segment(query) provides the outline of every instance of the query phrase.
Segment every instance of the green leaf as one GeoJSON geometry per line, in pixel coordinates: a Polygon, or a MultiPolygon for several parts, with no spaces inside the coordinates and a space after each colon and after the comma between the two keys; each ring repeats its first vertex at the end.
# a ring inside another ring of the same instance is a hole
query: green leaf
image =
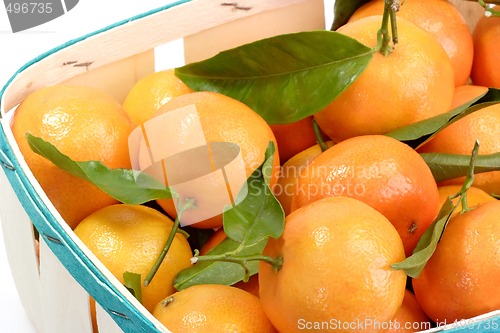
{"type": "Polygon", "coordinates": [[[211,236],[215,233],[213,229],[205,229],[195,228],[189,225],[185,226],[179,227],[178,233],[180,229],[188,235],[187,239],[191,249],[199,249],[209,240],[211,236]]]}
{"type": "Polygon", "coordinates": [[[391,265],[391,268],[405,271],[407,275],[413,278],[417,278],[436,249],[443,232],[453,212],[454,208],[453,203],[449,197],[441,209],[438,217],[424,233],[421,237],[411,256],[405,259],[404,261],[391,265]]]}
{"type": "Polygon", "coordinates": [[[279,202],[270,189],[264,178],[265,170],[271,170],[273,158],[275,150],[274,146],[271,142],[266,151],[266,158],[264,163],[256,170],[251,174],[247,181],[247,191],[242,191],[239,195],[243,193],[245,196],[236,206],[224,212],[223,217],[223,225],[226,235],[230,238],[247,246],[250,246],[261,241],[269,237],[277,238],[282,234],[284,226],[284,212],[279,202]]]}
{"type": "Polygon", "coordinates": [[[139,274],[126,271],[126,272],[123,273],[124,284],[125,286],[139,302],[142,302],[141,281],[141,275],[139,274]]]}
{"type": "Polygon", "coordinates": [[[371,0],[336,0],[334,6],[334,18],[333,23],[331,29],[332,31],[336,30],[343,25],[346,24],[349,19],[356,10],[360,7],[371,0]]]}
{"type": "Polygon", "coordinates": [[[500,89],[490,87],[489,89],[488,87],[488,91],[479,101],[478,99],[477,103],[494,102],[500,102],[500,89]]]}
{"type": "Polygon", "coordinates": [[[42,139],[27,133],[26,137],[32,150],[36,153],[46,158],[62,169],[77,177],[87,180],[114,198],[121,202],[131,204],[141,204],[153,200],[161,198],[171,198],[172,196],[170,189],[149,175],[140,171],[125,169],[111,169],[98,161],[92,161],[78,162],[74,161],[66,155],[62,154],[54,145],[42,139]]]}
{"type": "Polygon", "coordinates": [[[281,35],[264,39],[222,52],[206,60],[186,65],[176,69],[175,74],[195,91],[215,91],[241,101],[258,113],[270,124],[280,124],[293,122],[314,114],[325,107],[351,84],[364,70],[374,54],[374,50],[347,36],[331,31],[310,31],[281,35]]]}
{"type": "MultiPolygon", "coordinates": [[[[200,262],[195,265],[180,272],[176,277],[174,281],[174,288],[178,290],[182,290],[194,285],[203,284],[217,284],[232,285],[244,279],[247,274],[241,265],[237,263],[218,261],[208,261],[206,262],[200,262]]],[[[206,255],[219,255],[234,252],[241,256],[248,255],[252,255],[262,252],[267,242],[266,238],[251,246],[241,246],[241,244],[231,239],[227,238],[209,251],[206,255]]],[[[258,273],[259,261],[248,262],[249,274],[252,275],[258,273]]]]}
{"type": "Polygon", "coordinates": [[[386,135],[403,142],[416,149],[432,138],[436,134],[454,122],[470,114],[483,108],[500,102],[500,89],[489,88],[487,92],[446,113],[402,127],[386,134],[386,135]]]}
{"type": "Polygon", "coordinates": [[[401,262],[391,265],[392,269],[397,269],[404,270],[407,275],[413,278],[417,278],[435,251],[442,236],[448,224],[459,204],[462,204],[462,213],[467,211],[467,192],[473,184],[475,168],[478,156],[479,142],[476,140],[472,153],[468,158],[467,174],[462,186],[458,192],[453,195],[447,197],[438,214],[435,220],[431,225],[424,233],[419,240],[414,250],[412,255],[401,262]],[[456,205],[452,200],[458,198],[456,205]]]}
{"type": "Polygon", "coordinates": [[[479,100],[481,96],[478,97],[448,112],[399,128],[386,134],[388,136],[403,142],[415,149],[419,147],[432,138],[436,134],[454,122],[493,103],[483,103],[470,107],[473,103],[479,100]]]}
{"type": "MultiPolygon", "coordinates": [[[[278,238],[283,233],[285,216],[282,207],[269,188],[268,184],[265,180],[266,168],[270,168],[274,157],[275,149],[274,145],[271,141],[265,153],[265,160],[259,168],[252,173],[247,182],[247,191],[242,190],[238,195],[245,195],[237,205],[223,213],[223,222],[224,230],[228,237],[222,242],[213,248],[204,256],[196,257],[200,260],[204,257],[219,256],[230,261],[231,257],[243,258],[261,255],[269,237],[278,238]]],[[[259,260],[249,260],[247,263],[248,273],[240,263],[216,260],[218,261],[201,261],[178,274],[174,282],[174,287],[179,290],[198,284],[215,283],[231,285],[257,272],[259,264],[259,260]]]]}
{"type": "MultiPolygon", "coordinates": [[[[429,167],[436,181],[438,182],[467,175],[470,161],[470,155],[442,154],[444,153],[421,153],[421,155],[429,167]]],[[[476,157],[474,172],[477,173],[500,170],[500,152],[487,155],[480,155],[476,157]]]]}

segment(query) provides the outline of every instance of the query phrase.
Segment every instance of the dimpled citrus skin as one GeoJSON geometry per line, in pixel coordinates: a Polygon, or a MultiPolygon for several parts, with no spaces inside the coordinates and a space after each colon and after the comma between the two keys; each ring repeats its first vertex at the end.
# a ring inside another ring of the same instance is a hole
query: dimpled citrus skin
{"type": "Polygon", "coordinates": [[[189,244],[184,236],[177,233],[167,254],[150,284],[145,287],[142,283],[152,268],[164,247],[173,225],[172,221],[164,214],[152,208],[140,205],[117,204],[103,208],[83,220],[75,229],[75,233],[89,249],[119,281],[123,283],[123,273],[128,272],[141,274],[142,303],[151,312],[160,300],[175,292],[173,281],[178,272],[191,266],[190,261],[192,254],[189,244]]]}
{"type": "MultiPolygon", "coordinates": [[[[466,21],[460,11],[450,1],[436,0],[415,0],[402,3],[397,14],[398,18],[402,17],[414,23],[432,34],[443,48],[447,54],[451,61],[455,75],[455,86],[465,85],[470,75],[474,55],[473,38],[466,21]]],[[[384,0],[375,0],[367,3],[359,8],[351,17],[348,21],[354,21],[362,17],[373,15],[383,15],[384,0]]]]}
{"type": "MultiPolygon", "coordinates": [[[[467,191],[467,203],[470,208],[474,208],[484,203],[498,200],[484,191],[476,187],[472,186],[467,191]]],[[[445,202],[449,196],[453,196],[461,190],[462,185],[448,185],[446,186],[439,186],[438,191],[440,199],[440,205],[442,206],[445,202]]],[[[457,215],[462,209],[462,204],[458,202],[458,198],[452,200],[455,203],[459,203],[453,215],[457,215]]]]}
{"type": "Polygon", "coordinates": [[[456,320],[465,319],[495,310],[500,309],[500,289],[497,284],[500,279],[500,224],[498,220],[500,213],[500,202],[498,201],[485,203],[463,214],[457,215],[450,220],[434,253],[425,266],[418,278],[413,279],[412,283],[417,300],[427,315],[434,321],[452,323],[456,320]]]}
{"type": "MultiPolygon", "coordinates": [[[[203,129],[206,142],[226,142],[235,143],[240,147],[247,177],[264,162],[265,153],[269,143],[273,142],[276,148],[272,169],[271,185],[276,184],[280,164],[278,146],[272,130],[263,118],[243,103],[221,94],[212,92],[196,92],[176,97],[159,109],[157,115],[190,105],[195,105],[203,129]]],[[[222,214],[192,225],[198,228],[216,228],[222,226],[222,214]]],[[[170,216],[177,216],[172,200],[160,199],[158,202],[170,216]]],[[[215,195],[212,190],[211,195],[215,195]]]]}
{"type": "Polygon", "coordinates": [[[471,85],[462,85],[455,88],[454,94],[451,106],[450,105],[450,110],[460,106],[488,92],[488,88],[483,86],[471,85]]]}
{"type": "Polygon", "coordinates": [[[437,185],[428,166],[420,155],[407,145],[387,136],[379,135],[366,135],[352,138],[339,143],[331,147],[315,158],[299,176],[296,192],[292,200],[292,210],[325,197],[342,195],[352,197],[362,201],[374,208],[388,218],[398,231],[402,239],[407,257],[411,254],[419,239],[438,214],[439,208],[439,199],[437,185]]]}
{"type": "Polygon", "coordinates": [[[405,295],[401,306],[392,320],[392,326],[386,331],[383,333],[410,333],[422,331],[430,328],[432,324],[428,316],[423,312],[414,295],[409,290],[405,290],[405,295]]]}
{"type": "Polygon", "coordinates": [[[127,95],[123,103],[123,107],[132,120],[136,125],[140,125],[151,118],[160,107],[176,97],[184,94],[194,92],[176,76],[174,69],[169,69],[149,74],[138,81],[131,89],[127,95]]]}
{"type": "Polygon", "coordinates": [[[319,145],[315,145],[295,155],[282,165],[280,176],[276,185],[272,190],[281,204],[286,216],[291,212],[292,199],[296,192],[296,185],[300,172],[304,171],[309,163],[322,153],[319,145]]]}
{"type": "MultiPolygon", "coordinates": [[[[451,104],[454,88],[454,75],[450,60],[440,45],[430,33],[403,18],[398,18],[397,24],[399,42],[387,57],[377,51],[366,68],[355,81],[324,109],[314,115],[319,126],[335,143],[351,137],[367,134],[384,134],[398,128],[448,111],[451,104]]],[[[380,28],[382,16],[370,16],[347,24],[338,29],[338,32],[354,38],[371,48],[377,45],[377,32],[380,28]]]]}
{"type": "MultiPolygon", "coordinates": [[[[279,332],[302,332],[301,323],[322,322],[363,323],[369,319],[381,323],[385,323],[392,319],[402,302],[406,283],[406,274],[402,271],[397,271],[390,268],[391,264],[404,260],[405,256],[401,240],[396,230],[385,217],[369,206],[355,199],[340,196],[322,199],[296,210],[286,218],[284,233],[279,239],[270,239],[263,253],[272,257],[282,257],[284,263],[277,272],[267,263],[261,261],[259,269],[260,298],[265,312],[279,332]]],[[[372,326],[362,332],[381,332],[372,326]]]]}
{"type": "Polygon", "coordinates": [[[152,314],[170,330],[177,333],[190,333],[241,332],[272,333],[276,332],[263,311],[259,300],[256,296],[235,287],[213,284],[202,284],[193,286],[178,292],[158,304],[152,314]]]}
{"type": "Polygon", "coordinates": [[[312,124],[313,117],[309,116],[298,121],[287,124],[275,124],[270,126],[276,138],[279,148],[280,160],[282,164],[287,161],[295,155],[308,148],[316,144],[316,140],[314,130],[312,124]]]}
{"type": "Polygon", "coordinates": [[[111,168],[131,168],[128,150],[128,136],[133,129],[131,121],[117,101],[102,91],[95,88],[80,86],[56,85],[37,90],[25,98],[17,108],[13,118],[12,131],[25,160],[42,188],[68,225],[73,228],[84,218],[96,210],[118,202],[87,181],[71,175],[58,167],[48,160],[32,151],[25,136],[28,132],[53,144],[64,154],[77,161],[96,160],[111,168]]]}
{"type": "MultiPolygon", "coordinates": [[[[485,155],[500,152],[500,142],[498,138],[500,134],[500,102],[483,108],[468,115],[451,124],[437,134],[430,140],[417,150],[422,153],[441,153],[471,155],[475,141],[479,140],[479,146],[478,155],[485,155]]],[[[481,173],[475,175],[474,186],[481,189],[489,194],[496,194],[500,193],[500,170],[481,173]]],[[[440,185],[459,185],[463,183],[464,177],[452,179],[441,182],[440,185]]]]}
{"type": "MultiPolygon", "coordinates": [[[[500,52],[500,17],[490,16],[492,17],[481,17],[476,26],[473,33],[474,47],[474,59],[471,72],[471,79],[474,84],[500,89],[500,72],[498,69],[498,55],[500,52]]],[[[494,6],[495,11],[500,11],[500,6],[494,6]]]]}

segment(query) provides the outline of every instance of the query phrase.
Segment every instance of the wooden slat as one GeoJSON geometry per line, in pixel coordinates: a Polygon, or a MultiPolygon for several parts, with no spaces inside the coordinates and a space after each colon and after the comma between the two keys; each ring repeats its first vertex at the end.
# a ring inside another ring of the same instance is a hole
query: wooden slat
{"type": "MultiPolygon", "coordinates": [[[[202,31],[196,34],[188,36],[184,39],[185,59],[186,63],[202,60],[211,57],[221,51],[264,38],[281,34],[309,30],[325,29],[324,0],[309,0],[268,11],[260,15],[247,17],[202,31]]],[[[244,6],[239,1],[238,6],[244,6]]]]}
{"type": "Polygon", "coordinates": [[[115,28],[95,35],[89,36],[85,39],[44,57],[18,74],[8,87],[1,102],[2,108],[0,112],[3,114],[13,108],[28,94],[42,87],[62,82],[74,77],[91,69],[95,69],[131,56],[142,53],[162,44],[229,22],[263,12],[305,1],[306,0],[255,0],[237,1],[240,6],[251,8],[250,10],[234,10],[229,6],[221,6],[223,2],[211,0],[197,0],[184,3],[163,11],[152,14],[143,19],[134,20],[115,28]],[[89,63],[91,67],[70,65],[66,63],[74,61],[83,64],[89,63]]]}
{"type": "MultiPolygon", "coordinates": [[[[28,315],[38,330],[42,331],[43,327],[43,322],[38,260],[37,255],[37,250],[34,237],[34,230],[31,222],[27,214],[19,201],[4,172],[0,169],[0,195],[1,201],[0,216],[5,246],[9,264],[21,302],[28,315]]],[[[6,172],[15,172],[7,169],[6,172]]]]}
{"type": "MultiPolygon", "coordinates": [[[[70,274],[50,249],[41,236],[40,241],[40,266],[41,288],[43,316],[45,332],[56,333],[88,333],[92,332],[92,327],[89,302],[89,295],[70,274]]],[[[60,244],[56,244],[56,246],[65,246],[60,244]]]]}
{"type": "Polygon", "coordinates": [[[155,71],[154,50],[151,50],[129,57],[113,63],[108,64],[94,70],[90,70],[69,79],[64,83],[69,84],[89,86],[101,89],[112,95],[118,102],[122,103],[130,89],[138,80],[155,71]]]}
{"type": "Polygon", "coordinates": [[[124,332],[121,329],[106,311],[98,304],[96,304],[96,314],[98,323],[98,327],[99,333],[120,333],[124,332]]]}

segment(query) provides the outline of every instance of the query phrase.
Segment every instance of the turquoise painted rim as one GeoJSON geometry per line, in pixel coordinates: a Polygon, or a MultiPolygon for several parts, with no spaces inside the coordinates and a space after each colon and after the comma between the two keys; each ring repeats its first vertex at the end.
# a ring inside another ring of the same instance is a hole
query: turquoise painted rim
{"type": "MultiPolygon", "coordinates": [[[[156,333],[161,331],[147,318],[113,285],[107,279],[69,236],[51,213],[22,170],[20,165],[8,143],[3,126],[0,124],[1,129],[0,136],[0,164],[23,207],[29,216],[40,235],[46,242],[49,247],[80,285],[105,309],[124,332],[133,332],[156,333]]],[[[62,44],[36,57],[17,70],[0,91],[0,100],[15,77],[34,64],[59,51],[95,35],[102,33],[133,21],[141,19],[184,3],[190,2],[192,0],[180,0],[164,6],[157,8],[110,25],[62,44]]]]}

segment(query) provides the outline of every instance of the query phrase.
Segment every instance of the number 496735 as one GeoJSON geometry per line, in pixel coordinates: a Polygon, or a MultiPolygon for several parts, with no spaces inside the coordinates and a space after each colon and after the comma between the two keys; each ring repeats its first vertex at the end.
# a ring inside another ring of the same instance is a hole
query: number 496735
{"type": "Polygon", "coordinates": [[[44,14],[50,14],[52,11],[52,3],[50,2],[45,3],[43,2],[37,3],[39,2],[26,2],[24,3],[9,3],[6,8],[6,10],[10,15],[10,13],[21,14],[35,13],[44,14]]]}

